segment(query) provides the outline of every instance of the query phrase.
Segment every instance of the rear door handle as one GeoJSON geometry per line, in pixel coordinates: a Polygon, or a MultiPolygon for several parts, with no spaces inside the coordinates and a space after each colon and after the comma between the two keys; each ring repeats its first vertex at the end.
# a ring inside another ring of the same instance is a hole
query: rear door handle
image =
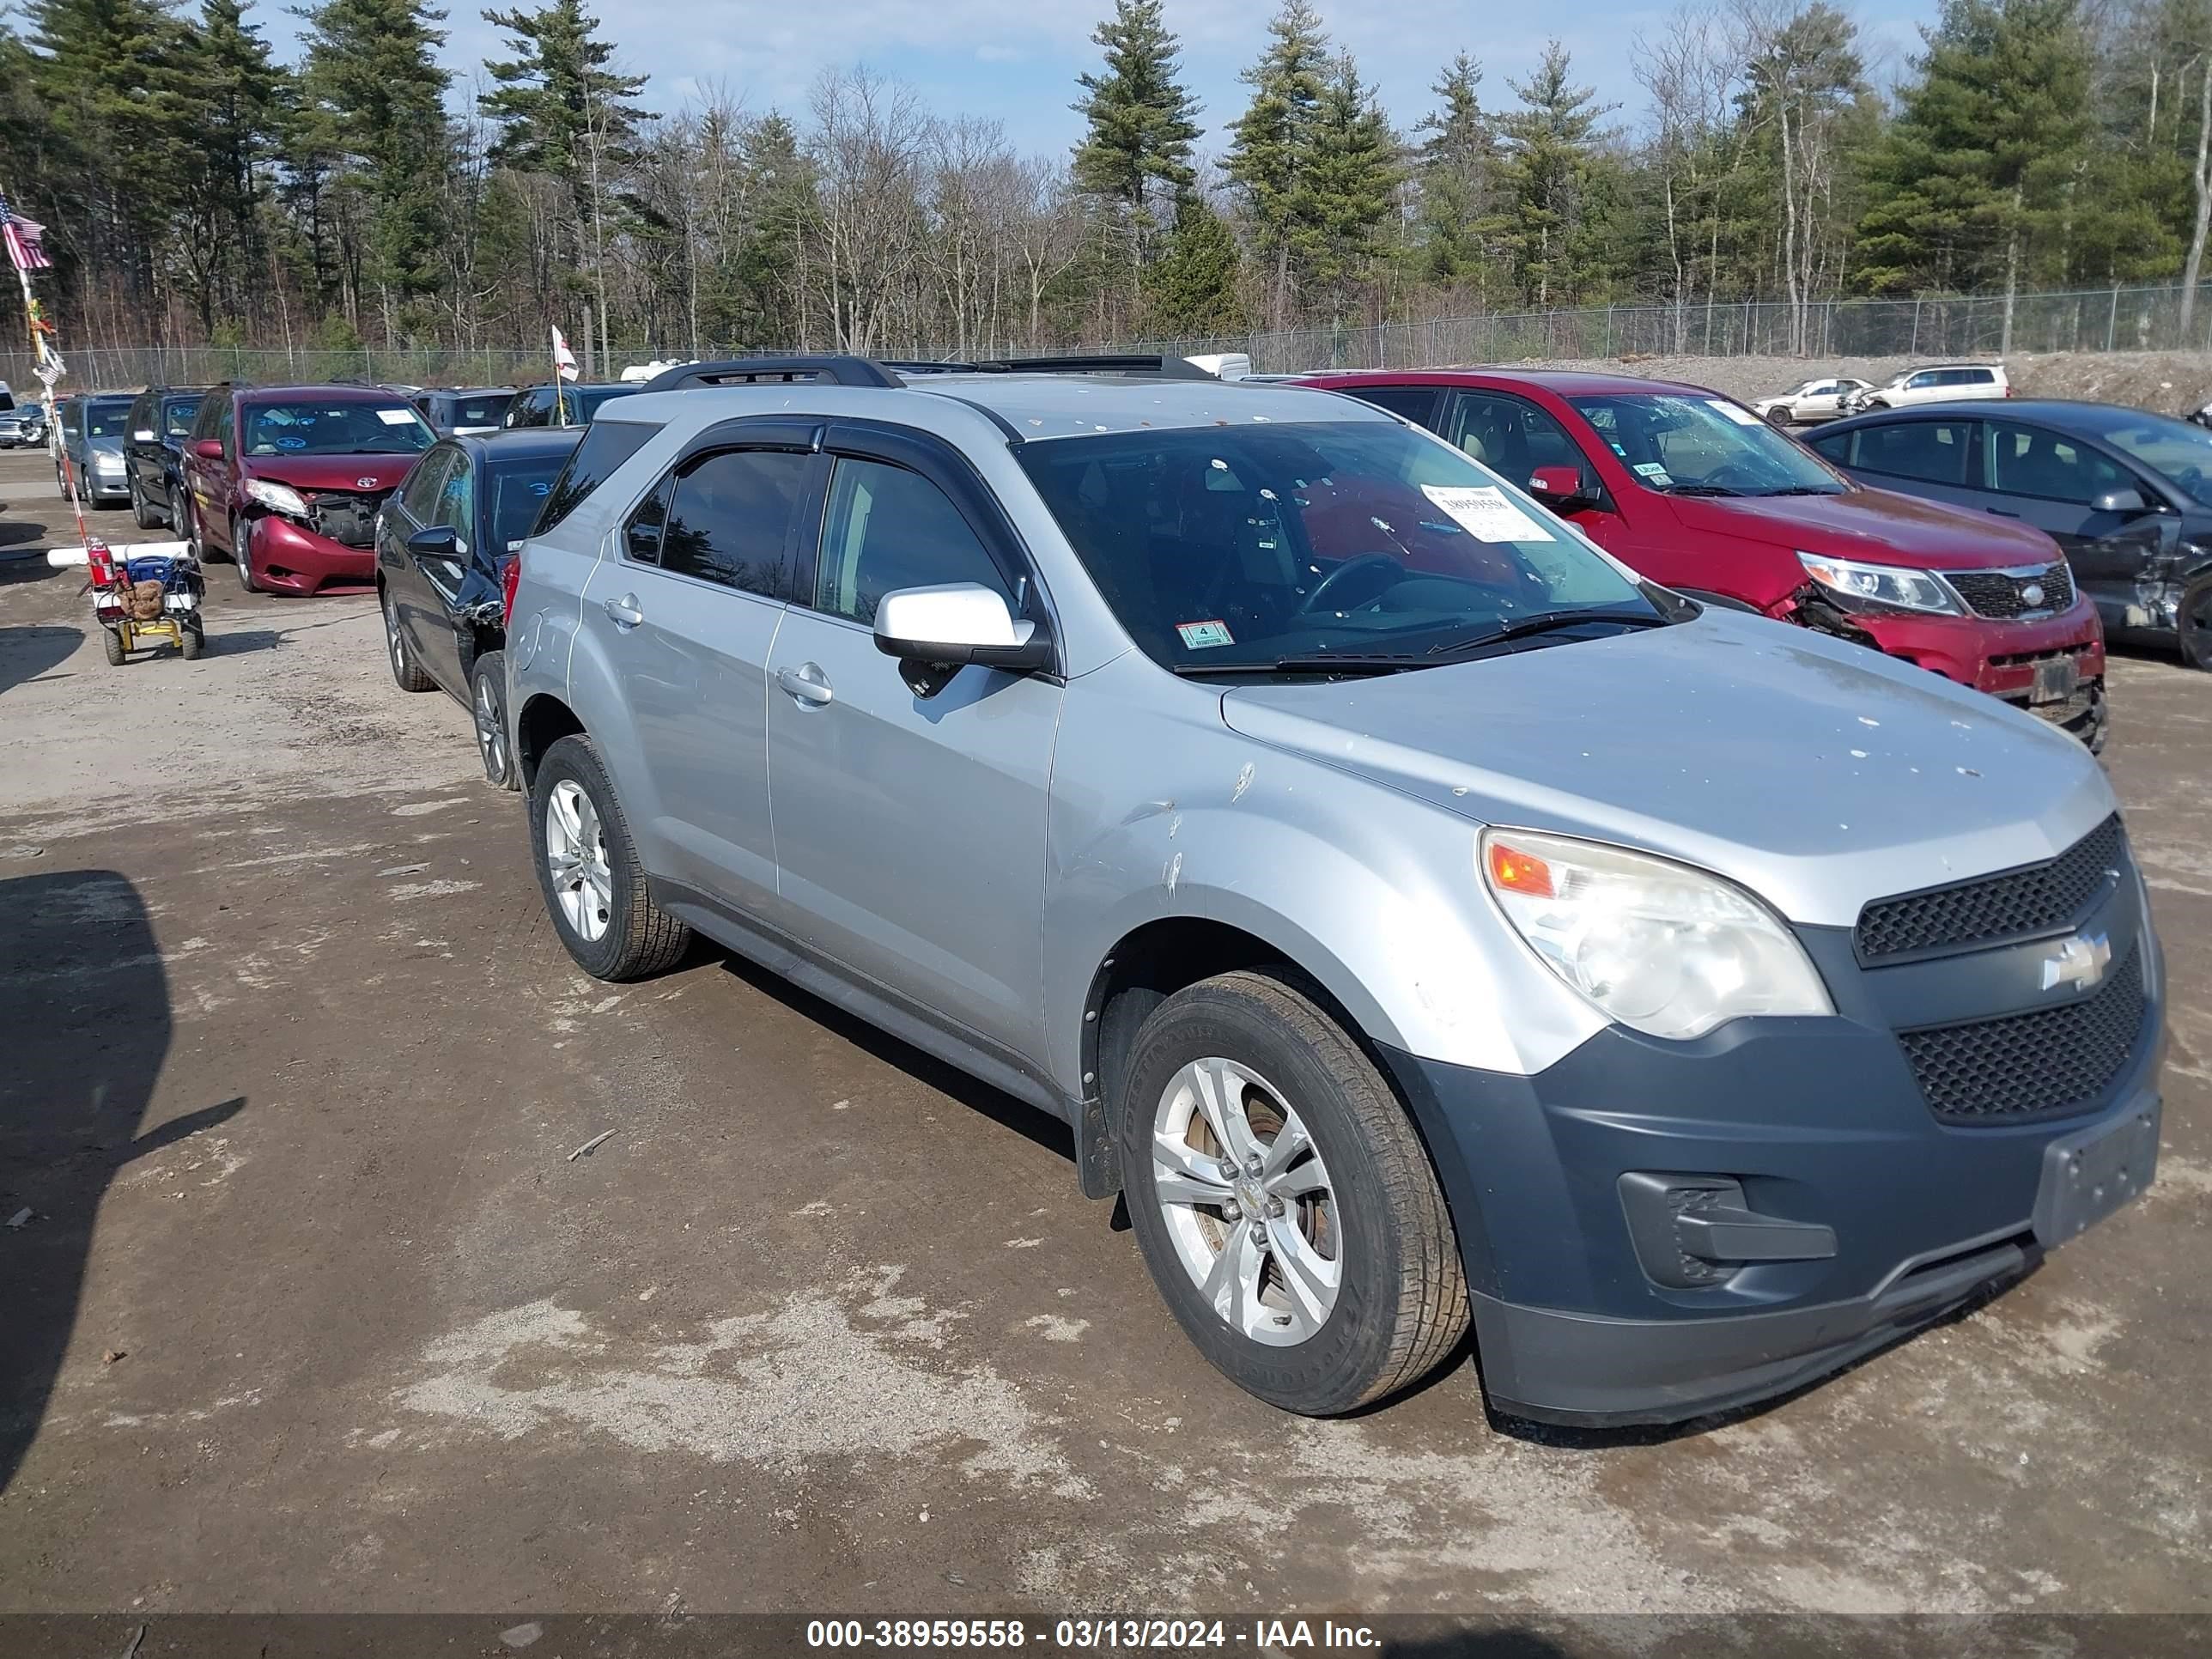
{"type": "Polygon", "coordinates": [[[634,594],[626,593],[617,599],[610,598],[602,603],[605,612],[620,629],[626,629],[639,625],[645,619],[634,594]]]}
{"type": "Polygon", "coordinates": [[[787,693],[801,704],[817,707],[828,704],[834,700],[834,690],[820,666],[811,661],[794,668],[787,667],[777,671],[777,683],[787,693]]]}

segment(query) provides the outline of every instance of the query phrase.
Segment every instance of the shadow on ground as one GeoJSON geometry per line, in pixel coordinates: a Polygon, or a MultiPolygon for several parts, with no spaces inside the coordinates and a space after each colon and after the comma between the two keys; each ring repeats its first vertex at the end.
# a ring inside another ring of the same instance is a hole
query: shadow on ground
{"type": "MultiPolygon", "coordinates": [[[[173,1021],[167,982],[144,902],[131,881],[112,871],[61,872],[0,880],[0,1029],[8,1034],[9,1064],[0,1070],[0,1285],[5,1285],[4,1340],[0,1340],[0,1492],[5,1492],[43,1421],[68,1356],[100,1207],[112,1179],[125,1165],[233,1116],[246,1104],[242,1097],[205,1107],[146,1130],[139,1129],[171,1042],[173,1021]]],[[[76,1361],[99,1366],[97,1353],[76,1361]]]]}
{"type": "Polygon", "coordinates": [[[84,637],[82,629],[64,626],[16,626],[0,629],[0,693],[47,674],[73,653],[84,637]]]}

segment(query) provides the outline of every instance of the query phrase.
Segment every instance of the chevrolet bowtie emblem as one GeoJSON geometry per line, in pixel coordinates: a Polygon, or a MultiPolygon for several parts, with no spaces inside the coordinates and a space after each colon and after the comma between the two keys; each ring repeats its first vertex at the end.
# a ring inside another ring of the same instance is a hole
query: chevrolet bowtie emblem
{"type": "Polygon", "coordinates": [[[2098,984],[2102,978],[2113,954],[2107,934],[2076,935],[2063,941],[2055,954],[2045,957],[2042,964],[2041,988],[2047,992],[2069,984],[2086,992],[2098,984]]]}

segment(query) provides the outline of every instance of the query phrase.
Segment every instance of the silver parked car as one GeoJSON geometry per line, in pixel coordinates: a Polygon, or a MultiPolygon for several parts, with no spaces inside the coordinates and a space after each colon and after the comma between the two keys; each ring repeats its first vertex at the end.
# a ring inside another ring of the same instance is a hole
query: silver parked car
{"type": "Polygon", "coordinates": [[[2006,1280],[2144,1188],[2157,1156],[2164,981],[2146,896],[2104,774],[2081,746],[2019,710],[1850,643],[1687,600],[1638,579],[1504,478],[1397,417],[1332,392],[1207,380],[1171,362],[914,376],[852,358],[687,366],[598,414],[522,551],[509,617],[509,704],[536,863],[556,932],[588,973],[629,980],[676,963],[695,929],[1066,1122],[1083,1189],[1125,1195],[1137,1243],[1170,1309],[1205,1356],[1253,1394],[1298,1413],[1343,1413],[1416,1382],[1474,1333],[1492,1403],[1513,1414],[1583,1424],[1674,1420],[1792,1388],[2006,1280]]]}
{"type": "Polygon", "coordinates": [[[85,502],[94,506],[127,506],[131,498],[125,449],[135,393],[76,395],[58,405],[55,429],[55,469],[58,493],[66,500],[70,492],[63,459],[64,452],[85,502]]]}

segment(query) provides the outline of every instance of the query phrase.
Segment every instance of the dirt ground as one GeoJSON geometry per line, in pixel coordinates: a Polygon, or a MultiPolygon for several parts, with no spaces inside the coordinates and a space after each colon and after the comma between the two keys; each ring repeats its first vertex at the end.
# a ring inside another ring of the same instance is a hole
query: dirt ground
{"type": "MultiPolygon", "coordinates": [[[[2212,399],[2212,352],[2164,352],[2012,354],[2002,358],[2016,396],[2121,403],[2184,416],[2212,399]]],[[[1626,360],[1590,360],[1519,365],[1631,374],[1649,378],[1682,380],[1714,389],[1747,401],[1786,391],[1816,375],[1849,375],[1879,384],[1900,370],[1939,359],[1897,357],[1859,358],[1729,357],[1644,356],[1626,360]]]]}
{"type": "MultiPolygon", "coordinates": [[[[1282,1417],[1217,1378],[1176,1331],[1108,1207],[1083,1202],[1059,1128],[741,963],[707,954],[657,982],[610,988],[576,973],[544,921],[517,800],[482,785],[461,707],[392,686],[370,600],[246,598],[214,567],[208,656],[106,666],[74,574],[0,561],[0,1611],[1064,1611],[1072,1607],[1318,1613],[2212,1610],[2212,680],[2152,655],[2116,659],[2111,766],[2152,884],[2173,986],[2165,1162],[2154,1191],[1991,1304],[1771,1408],[1678,1436],[1540,1434],[1487,1421],[1472,1364],[1358,1421],[1282,1417]]],[[[0,457],[0,555],[61,538],[44,457],[0,457]]]]}

